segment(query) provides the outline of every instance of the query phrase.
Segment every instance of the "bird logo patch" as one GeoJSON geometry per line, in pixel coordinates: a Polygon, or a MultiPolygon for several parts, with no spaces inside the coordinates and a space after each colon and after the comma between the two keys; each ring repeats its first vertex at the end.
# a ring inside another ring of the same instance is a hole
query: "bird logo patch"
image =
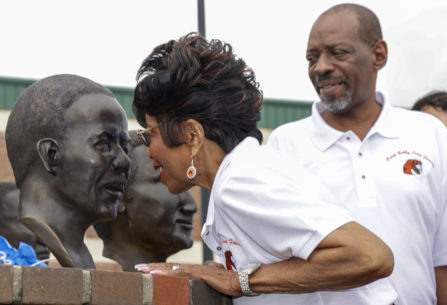
{"type": "Polygon", "coordinates": [[[414,159],[410,159],[408,160],[407,160],[403,167],[403,171],[405,174],[412,175],[420,175],[422,172],[422,162],[418,160],[414,159]]]}

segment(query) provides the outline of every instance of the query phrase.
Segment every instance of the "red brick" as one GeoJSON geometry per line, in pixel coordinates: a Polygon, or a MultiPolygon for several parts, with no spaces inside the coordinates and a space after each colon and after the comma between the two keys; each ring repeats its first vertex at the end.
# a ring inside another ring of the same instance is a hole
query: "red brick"
{"type": "Polygon", "coordinates": [[[189,305],[189,279],[186,277],[182,277],[166,276],[158,274],[153,274],[153,305],[189,305]]]}
{"type": "Polygon", "coordinates": [[[123,270],[121,265],[115,262],[97,262],[95,261],[96,270],[103,271],[109,271],[118,272],[122,272],[123,270]]]}
{"type": "Polygon", "coordinates": [[[13,266],[1,265],[0,266],[0,304],[11,304],[13,300],[13,266]]]}
{"type": "Polygon", "coordinates": [[[190,304],[197,305],[205,304],[208,305],[232,305],[232,298],[228,296],[222,294],[207,285],[204,281],[200,280],[190,279],[191,291],[191,300],[190,304]]]}
{"type": "Polygon", "coordinates": [[[142,304],[142,277],[141,273],[123,272],[108,272],[106,271],[90,270],[91,277],[92,297],[91,305],[138,305],[142,304]]]}
{"type": "Polygon", "coordinates": [[[23,266],[23,270],[22,277],[23,281],[22,294],[22,304],[30,304],[37,305],[44,304],[48,305],[52,304],[65,305],[82,305],[83,289],[83,275],[81,269],[71,268],[50,268],[28,267],[23,266]]]}

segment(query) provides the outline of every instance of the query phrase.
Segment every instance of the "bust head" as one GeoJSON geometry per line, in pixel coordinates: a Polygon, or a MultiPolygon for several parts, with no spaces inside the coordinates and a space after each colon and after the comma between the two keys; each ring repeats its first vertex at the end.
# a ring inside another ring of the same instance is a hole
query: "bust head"
{"type": "Polygon", "coordinates": [[[151,160],[147,156],[147,148],[142,144],[134,131],[130,131],[131,143],[129,154],[131,161],[131,173],[120,211],[116,220],[109,222],[100,223],[95,225],[96,230],[104,242],[104,255],[119,262],[125,271],[134,271],[133,266],[138,263],[145,262],[165,261],[168,256],[186,248],[190,248],[193,243],[191,235],[193,216],[197,209],[196,204],[189,192],[176,195],[170,193],[164,184],[159,181],[158,177],[159,173],[153,168],[151,160]],[[141,255],[133,255],[131,248],[141,255]],[[125,244],[126,251],[119,251],[125,244]]]}
{"type": "Polygon", "coordinates": [[[88,79],[74,75],[55,75],[35,82],[20,95],[9,117],[6,129],[6,139],[7,151],[18,187],[20,188],[22,209],[21,216],[23,222],[32,229],[45,227],[46,236],[39,239],[48,245],[54,254],[54,249],[48,244],[54,236],[61,240],[62,245],[57,243],[52,246],[73,249],[73,255],[79,255],[81,250],[88,253],[88,249],[77,246],[82,243],[84,233],[88,226],[98,221],[116,218],[118,204],[122,198],[129,174],[130,162],[127,153],[130,140],[127,131],[127,118],[123,109],[108,89],[88,79]]]}

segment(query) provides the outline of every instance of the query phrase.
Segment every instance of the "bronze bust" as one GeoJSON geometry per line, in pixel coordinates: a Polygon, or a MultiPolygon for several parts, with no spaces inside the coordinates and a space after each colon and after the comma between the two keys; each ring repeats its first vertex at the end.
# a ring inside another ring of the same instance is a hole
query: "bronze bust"
{"type": "Polygon", "coordinates": [[[9,117],[5,135],[8,156],[13,170],[16,183],[20,190],[21,220],[51,251],[63,267],[95,268],[92,257],[83,241],[86,229],[94,223],[115,218],[119,202],[122,198],[129,174],[130,162],[127,152],[130,141],[127,130],[127,116],[109,89],[84,77],[64,74],[47,77],[32,84],[19,97],[9,117]]]}
{"type": "Polygon", "coordinates": [[[96,224],[94,226],[98,234],[103,240],[104,246],[103,255],[118,262],[122,267],[124,271],[135,271],[134,266],[139,263],[146,262],[165,262],[167,257],[181,250],[192,247],[193,242],[191,235],[193,216],[197,209],[196,203],[189,192],[182,193],[178,195],[171,194],[166,187],[158,179],[159,173],[153,168],[151,160],[147,156],[147,148],[140,142],[135,131],[130,131],[131,143],[129,154],[131,161],[131,173],[119,211],[118,216],[115,220],[96,224]]]}

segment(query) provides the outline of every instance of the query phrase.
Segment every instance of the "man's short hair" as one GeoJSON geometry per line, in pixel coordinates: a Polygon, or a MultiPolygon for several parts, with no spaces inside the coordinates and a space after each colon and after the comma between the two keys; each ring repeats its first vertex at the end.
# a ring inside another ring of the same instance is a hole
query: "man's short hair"
{"type": "Polygon", "coordinates": [[[62,141],[65,137],[66,125],[65,112],[74,102],[84,95],[96,93],[114,97],[113,93],[105,87],[86,78],[75,75],[63,74],[48,77],[35,82],[23,91],[16,102],[10,114],[7,124],[5,135],[8,156],[13,170],[16,183],[19,187],[31,164],[37,159],[37,142],[43,138],[52,138],[58,141],[62,141]]]}
{"type": "Polygon", "coordinates": [[[382,34],[381,26],[379,20],[377,16],[373,11],[366,7],[361,5],[350,3],[343,3],[332,7],[325,11],[322,15],[326,15],[343,11],[351,11],[355,13],[357,20],[359,24],[358,35],[359,39],[366,43],[367,45],[371,46],[378,41],[383,39],[382,34]]]}
{"type": "Polygon", "coordinates": [[[413,105],[412,110],[422,110],[423,107],[427,106],[431,106],[438,109],[442,109],[443,111],[447,111],[447,91],[432,91],[427,94],[421,98],[417,100],[415,104],[413,105]]]}

